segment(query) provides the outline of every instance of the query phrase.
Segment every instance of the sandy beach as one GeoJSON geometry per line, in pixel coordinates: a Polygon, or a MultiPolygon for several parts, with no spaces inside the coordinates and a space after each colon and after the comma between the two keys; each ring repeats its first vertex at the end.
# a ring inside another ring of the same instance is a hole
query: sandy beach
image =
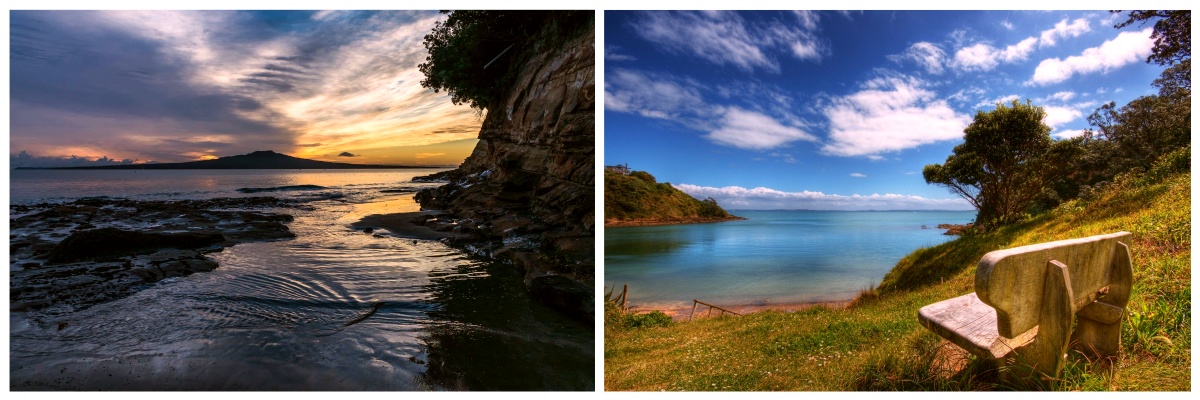
{"type": "MultiPolygon", "coordinates": [[[[772,310],[783,312],[793,312],[819,306],[830,308],[844,308],[850,304],[850,300],[843,301],[797,302],[770,303],[765,301],[748,304],[735,305],[713,304],[717,306],[742,315],[772,310]]],[[[654,311],[661,311],[670,316],[676,321],[687,321],[692,311],[692,303],[683,304],[679,303],[659,304],[628,304],[628,310],[632,313],[648,313],[654,311]]],[[[695,308],[696,318],[721,315],[721,310],[713,309],[710,315],[708,306],[700,304],[695,308]]]]}

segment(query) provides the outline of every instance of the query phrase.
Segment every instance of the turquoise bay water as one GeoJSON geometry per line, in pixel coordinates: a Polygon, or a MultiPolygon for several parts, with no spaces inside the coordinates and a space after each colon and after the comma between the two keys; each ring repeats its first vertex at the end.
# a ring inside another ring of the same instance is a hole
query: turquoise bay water
{"type": "Polygon", "coordinates": [[[630,284],[630,303],[654,308],[685,307],[694,299],[722,305],[850,300],[861,290],[879,282],[897,261],[917,248],[939,244],[952,239],[935,226],[942,223],[964,224],[974,219],[974,212],[948,211],[734,211],[748,220],[706,224],[605,228],[605,286],[610,287],[630,284]]]}

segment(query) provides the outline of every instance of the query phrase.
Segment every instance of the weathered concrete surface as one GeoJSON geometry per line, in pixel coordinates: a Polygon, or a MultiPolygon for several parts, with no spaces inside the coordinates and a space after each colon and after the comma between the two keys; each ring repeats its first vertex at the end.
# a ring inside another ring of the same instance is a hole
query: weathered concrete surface
{"type": "Polygon", "coordinates": [[[424,209],[442,210],[459,231],[469,234],[471,238],[451,240],[451,244],[467,246],[481,254],[516,264],[524,269],[526,286],[536,287],[541,297],[555,300],[549,303],[583,320],[593,321],[594,288],[595,152],[595,69],[594,28],[570,40],[560,48],[537,55],[521,66],[516,82],[499,106],[489,110],[481,129],[477,146],[459,168],[439,175],[449,183],[435,189],[422,190],[416,197],[424,209]],[[534,282],[550,276],[566,277],[573,288],[565,289],[566,282],[554,277],[553,282],[534,282]]]}

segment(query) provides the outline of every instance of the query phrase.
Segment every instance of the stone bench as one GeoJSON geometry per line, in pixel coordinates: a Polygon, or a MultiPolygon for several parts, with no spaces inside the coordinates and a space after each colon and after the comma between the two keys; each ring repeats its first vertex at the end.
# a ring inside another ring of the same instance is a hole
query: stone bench
{"type": "Polygon", "coordinates": [[[976,292],[922,307],[918,313],[919,323],[980,358],[995,360],[1005,381],[1033,378],[1057,378],[1062,369],[1065,351],[1070,343],[1077,350],[1096,357],[1116,357],[1120,348],[1120,327],[1132,287],[1132,265],[1128,246],[1131,236],[1128,231],[1038,244],[990,252],[979,261],[975,278],[976,292]]]}

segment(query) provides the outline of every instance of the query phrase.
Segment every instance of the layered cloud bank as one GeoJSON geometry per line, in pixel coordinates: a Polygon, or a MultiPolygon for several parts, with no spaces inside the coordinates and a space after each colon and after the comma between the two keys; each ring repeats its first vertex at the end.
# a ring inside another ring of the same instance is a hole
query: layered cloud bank
{"type": "Polygon", "coordinates": [[[701,199],[711,197],[726,209],[769,210],[958,210],[967,211],[975,209],[963,199],[929,199],[918,196],[894,194],[848,195],[827,194],[820,192],[805,191],[801,192],[788,192],[762,187],[748,189],[737,186],[731,186],[719,188],[678,183],[675,187],[692,196],[701,199]]]}
{"type": "MultiPolygon", "coordinates": [[[[293,12],[165,11],[13,11],[11,18],[11,74],[12,148],[40,156],[97,158],[101,156],[168,162],[187,161],[270,149],[307,158],[336,160],[340,153],[353,153],[369,163],[408,163],[417,159],[407,147],[437,145],[476,137],[481,119],[470,108],[452,105],[445,93],[437,94],[418,85],[423,76],[416,68],[427,55],[421,41],[441,17],[437,12],[357,12],[351,11],[293,12]]],[[[471,149],[466,143],[454,157],[439,159],[439,164],[459,163],[471,149]]]]}

